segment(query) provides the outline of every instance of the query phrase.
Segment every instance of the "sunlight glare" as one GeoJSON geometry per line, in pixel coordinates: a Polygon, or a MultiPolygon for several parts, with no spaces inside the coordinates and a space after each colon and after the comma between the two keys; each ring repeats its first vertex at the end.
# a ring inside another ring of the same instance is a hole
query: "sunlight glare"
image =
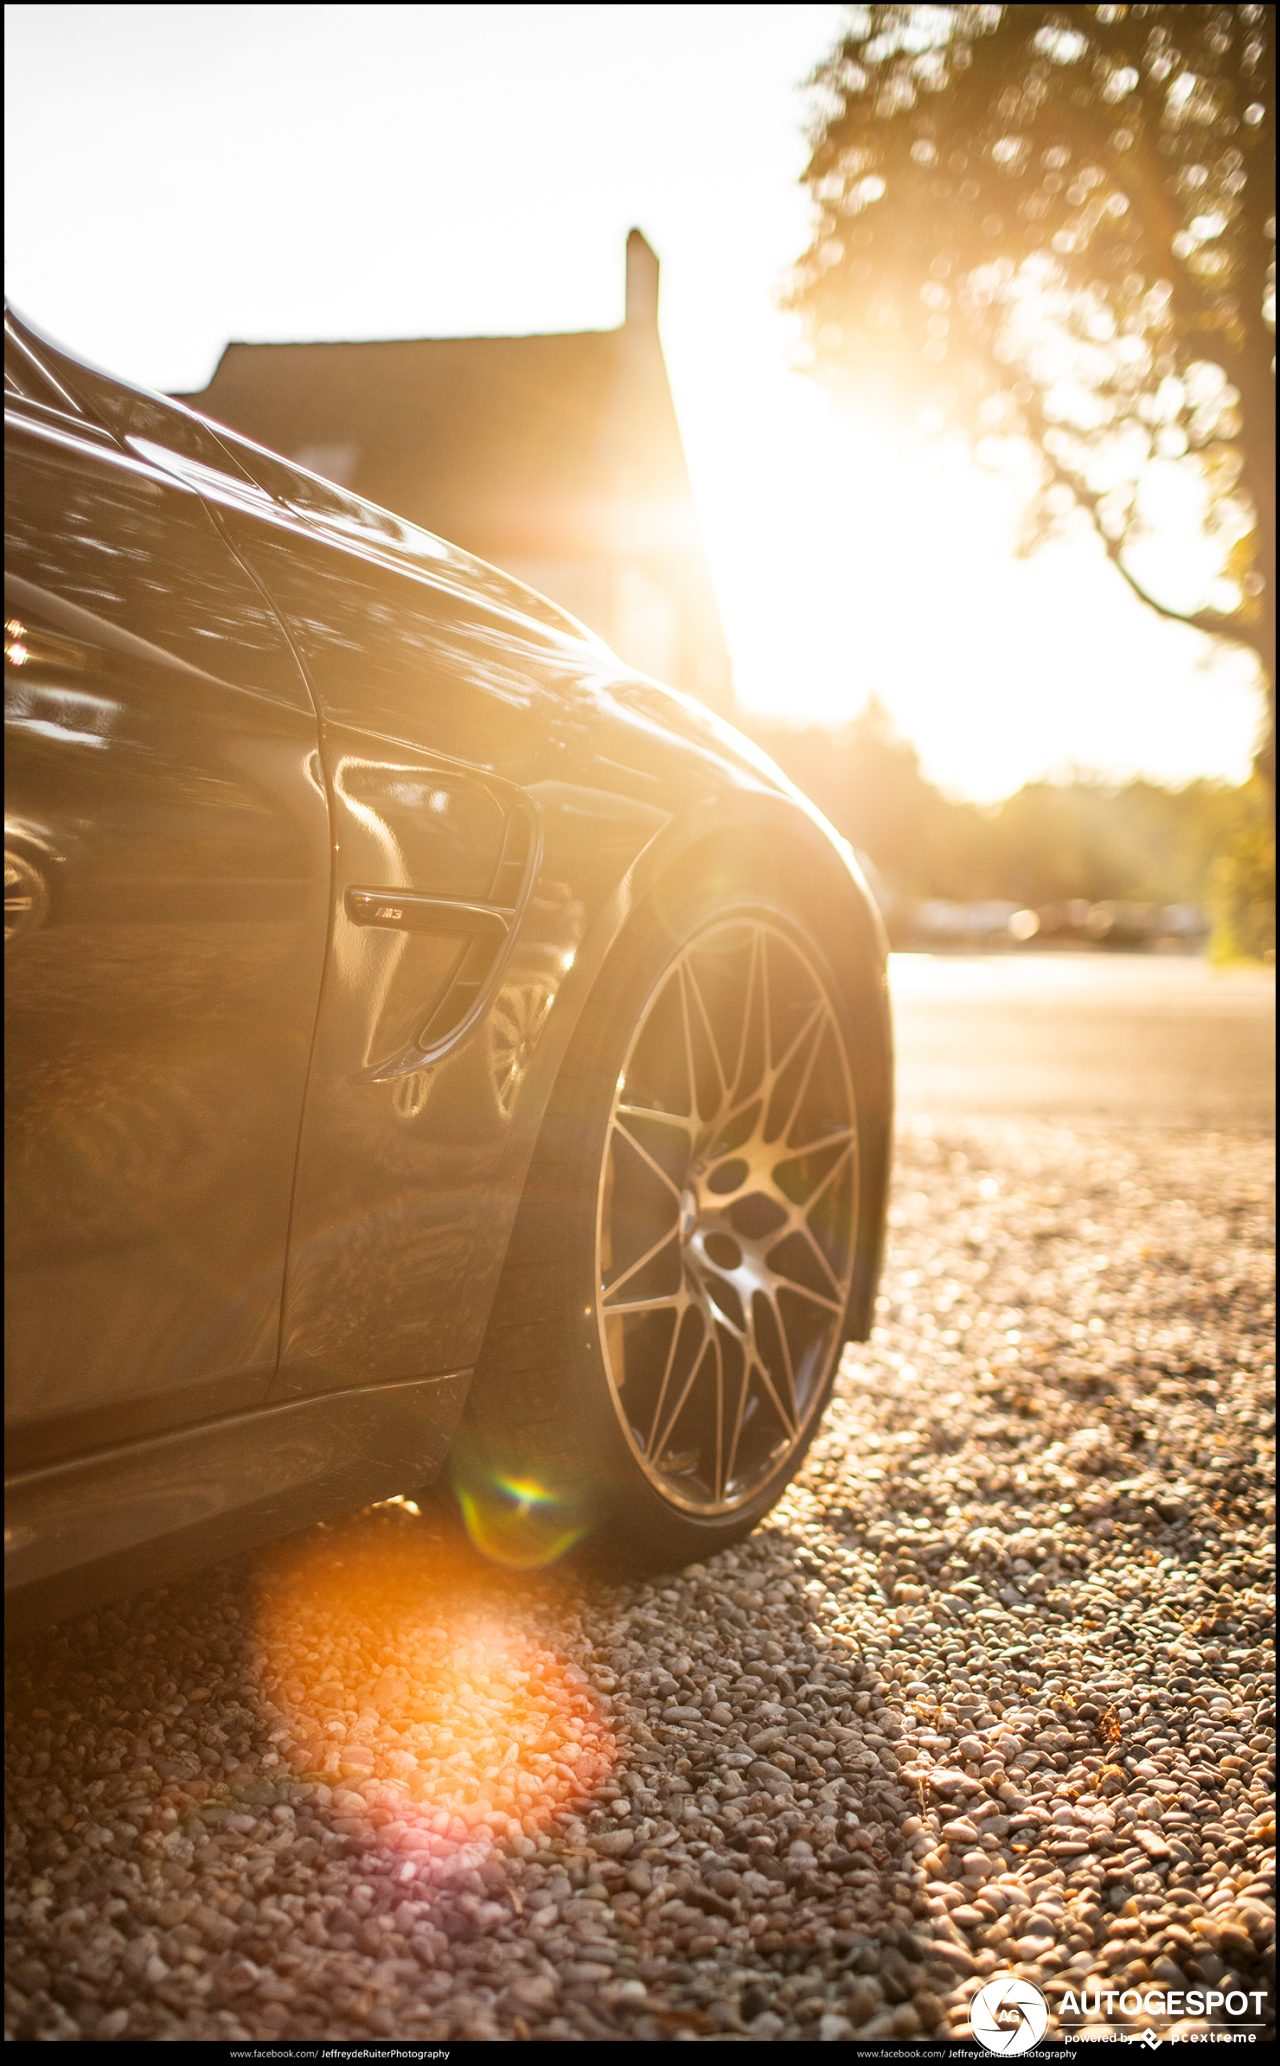
{"type": "MultiPolygon", "coordinates": [[[[740,450],[704,451],[703,506],[748,729],[753,711],[770,720],[838,725],[851,719],[874,692],[919,751],[925,773],[949,792],[991,802],[1032,779],[1082,765],[1121,779],[1139,770],[1174,783],[1205,773],[1247,778],[1262,706],[1253,656],[1174,623],[1160,623],[1132,597],[1095,538],[1069,523],[1062,538],[1021,559],[1014,550],[1028,483],[1025,450],[994,441],[977,464],[958,437],[891,425],[871,410],[841,409],[793,375],[794,393],[754,412],[750,497],[740,450]],[[761,535],[760,510],[769,511],[767,539],[761,535]]],[[[1159,539],[1135,552],[1136,570],[1162,595],[1202,596],[1211,573],[1195,483],[1173,466],[1162,470],[1159,539]]]]}
{"type": "Polygon", "coordinates": [[[383,1510],[340,1528],[314,1532],[265,1554],[260,1568],[255,1659],[260,1696],[274,1722],[272,1736],[285,1767],[311,1784],[337,1829],[382,1849],[445,1860],[539,1833],[562,1810],[583,1800],[613,1765],[614,1737],[582,1675],[545,1643],[502,1581],[412,1519],[383,1510]]]}

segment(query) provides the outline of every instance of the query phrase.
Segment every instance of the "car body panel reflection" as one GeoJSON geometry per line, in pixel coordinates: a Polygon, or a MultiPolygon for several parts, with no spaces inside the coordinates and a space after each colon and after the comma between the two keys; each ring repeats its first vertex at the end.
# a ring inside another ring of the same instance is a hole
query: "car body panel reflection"
{"type": "Polygon", "coordinates": [[[6,693],[6,846],[47,885],[45,920],[10,947],[6,974],[8,1417],[21,1461],[243,1407],[265,1397],[276,1356],[290,1189],[327,924],[328,810],[316,763],[317,722],[304,681],[274,618],[193,494],[133,460],[18,422],[9,435],[6,600],[6,693]]]}
{"type": "Polygon", "coordinates": [[[286,1404],[165,1435],[62,1467],[25,1474],[7,1483],[6,1580],[34,1616],[73,1602],[80,1611],[131,1582],[155,1580],[157,1546],[162,1543],[165,1578],[335,1512],[395,1494],[403,1483],[429,1479],[440,1467],[466,1391],[466,1372],[424,1381],[286,1404]]]}

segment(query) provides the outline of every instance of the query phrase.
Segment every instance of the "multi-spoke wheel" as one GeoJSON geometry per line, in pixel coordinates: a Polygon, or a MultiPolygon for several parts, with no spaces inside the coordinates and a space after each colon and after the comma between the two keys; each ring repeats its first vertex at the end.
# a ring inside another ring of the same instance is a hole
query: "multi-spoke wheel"
{"type": "Polygon", "coordinates": [[[860,1200],[856,1026],[824,955],[788,900],[694,884],[637,914],[566,1060],[540,1138],[453,1459],[454,1476],[471,1528],[487,1549],[521,1563],[543,1561],[586,1536],[597,1553],[653,1568],[709,1554],[746,1533],[777,1499],[800,1464],[825,1402],[848,1322],[860,1200]]]}
{"type": "Polygon", "coordinates": [[[837,1350],[852,1277],[857,1134],[852,1086],[838,1020],[820,973],[798,939],[775,920],[759,917],[713,924],[689,942],[662,975],[630,1042],[613,1099],[598,1190],[596,1244],[598,1317],[609,1389],[627,1442],[650,1483],[675,1506],[702,1515],[728,1514],[749,1501],[787,1462],[807,1433],[837,1350]]]}

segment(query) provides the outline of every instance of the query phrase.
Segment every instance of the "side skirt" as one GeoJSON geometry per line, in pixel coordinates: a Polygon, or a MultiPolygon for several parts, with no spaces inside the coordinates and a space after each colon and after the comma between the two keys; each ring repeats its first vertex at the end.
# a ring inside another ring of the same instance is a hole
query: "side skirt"
{"type": "Polygon", "coordinates": [[[6,1484],[5,1581],[7,1627],[17,1633],[88,1609],[123,1593],[164,1582],[314,1522],[422,1485],[439,1474],[471,1380],[469,1372],[314,1397],[203,1425],[15,1477],[6,1484]]]}

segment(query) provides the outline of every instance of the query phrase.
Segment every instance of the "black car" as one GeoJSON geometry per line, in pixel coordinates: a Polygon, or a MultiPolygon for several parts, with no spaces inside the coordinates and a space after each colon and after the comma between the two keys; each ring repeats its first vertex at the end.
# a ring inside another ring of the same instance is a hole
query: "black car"
{"type": "Polygon", "coordinates": [[[11,315],[6,318],[7,1587],[37,1616],[81,1607],[343,1509],[414,1490],[448,1467],[474,1535],[497,1556],[532,1564],[588,1539],[602,1558],[654,1568],[713,1552],[754,1526],[801,1464],[845,1340],[868,1335],[881,1252],[890,1146],[891,1064],[883,931],[846,847],[764,757],[693,701],[635,674],[558,608],[486,565],[170,402],[83,365],[11,315]]]}

